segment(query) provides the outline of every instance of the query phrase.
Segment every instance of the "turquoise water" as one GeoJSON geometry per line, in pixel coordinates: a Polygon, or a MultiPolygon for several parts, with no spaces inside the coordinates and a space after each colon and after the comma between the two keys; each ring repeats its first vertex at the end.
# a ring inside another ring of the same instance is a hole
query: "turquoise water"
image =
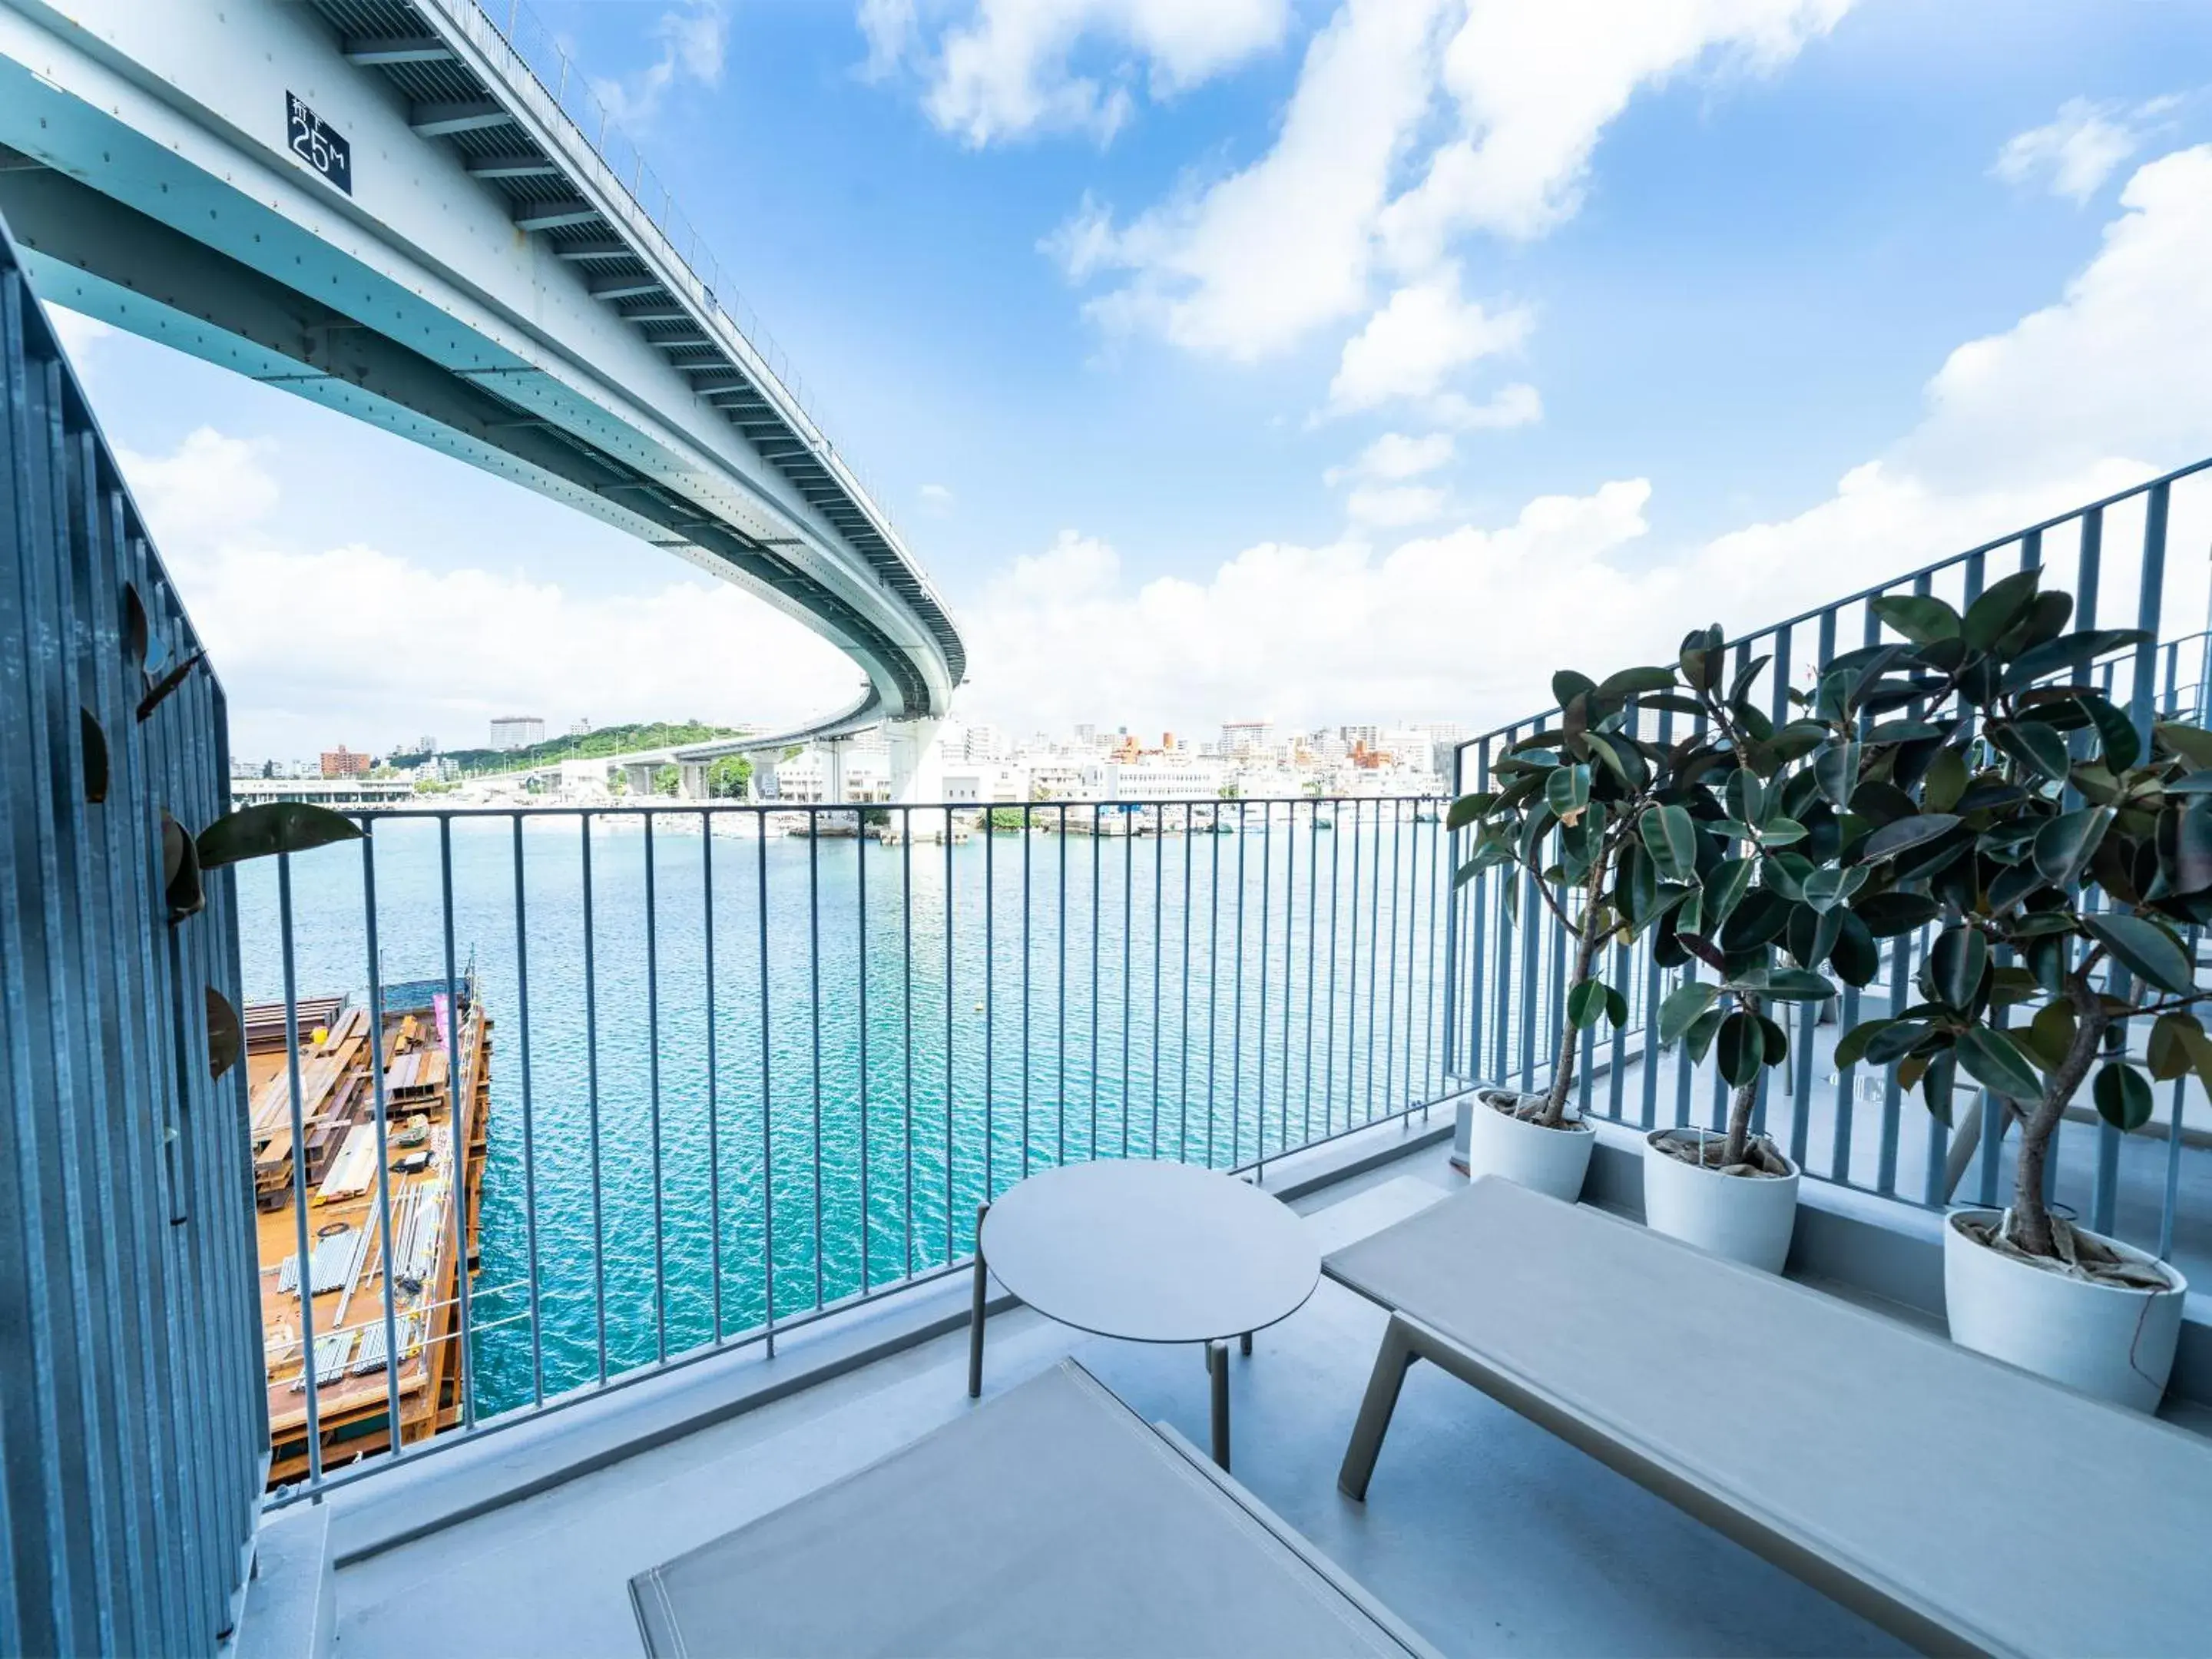
{"type": "MultiPolygon", "coordinates": [[[[618,1372],[766,1321],[771,1208],[777,1320],[966,1255],[978,1202],[1032,1169],[1094,1156],[1163,1156],[1228,1167],[1297,1146],[1432,1094],[1439,1052],[1442,900],[1435,823],[1374,804],[1328,829],[1249,807],[1247,834],[1127,838],[1002,832],[953,847],[866,841],[706,837],[662,820],[651,837],[652,939],[647,938],[647,838],[639,817],[592,821],[588,998],[583,830],[576,816],[526,816],[520,832],[520,957],[514,818],[457,815],[450,829],[454,948],[495,1023],[493,1095],[472,1314],[474,1404],[489,1414],[598,1379],[618,1372]]],[[[374,829],[378,946],[388,982],[444,972],[440,824],[386,817],[374,829]]],[[[295,948],[301,995],[368,989],[362,850],[347,845],[301,856],[293,866],[295,948]]],[[[257,1002],[283,995],[276,872],[264,863],[239,870],[246,994],[257,1002]]]]}

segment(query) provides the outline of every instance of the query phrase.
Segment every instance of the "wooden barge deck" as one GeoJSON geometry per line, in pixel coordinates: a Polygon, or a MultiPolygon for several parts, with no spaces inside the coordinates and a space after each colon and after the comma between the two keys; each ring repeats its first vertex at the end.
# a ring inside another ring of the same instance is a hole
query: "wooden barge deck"
{"type": "MultiPolygon", "coordinates": [[[[402,1444],[421,1440],[460,1420],[457,1260],[464,1253],[473,1272],[489,1115],[492,1024],[466,980],[459,988],[460,1112],[457,1134],[445,1030],[445,981],[392,987],[374,1054],[366,1007],[302,999],[300,1012],[301,1141],[304,1144],[317,1413],[323,1468],[328,1471],[388,1448],[391,1417],[385,1292],[392,1285],[402,1444]],[[386,1181],[379,1182],[373,1063],[384,1066],[386,1127],[386,1181]],[[456,1252],[453,1199],[459,1145],[465,1251],[456,1252]]],[[[307,1367],[302,1349],[292,1100],[282,1004],[250,1007],[246,1018],[260,1270],[259,1290],[271,1439],[271,1489],[308,1474],[307,1367]]]]}

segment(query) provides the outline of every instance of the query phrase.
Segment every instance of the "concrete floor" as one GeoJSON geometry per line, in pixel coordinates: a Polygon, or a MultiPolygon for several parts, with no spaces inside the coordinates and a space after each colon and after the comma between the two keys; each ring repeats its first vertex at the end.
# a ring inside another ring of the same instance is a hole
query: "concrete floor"
{"type": "MultiPolygon", "coordinates": [[[[1881,1632],[1467,1387],[1426,1366],[1411,1374],[1366,1505],[1342,1498],[1334,1479],[1384,1322],[1381,1310],[1326,1280],[1300,1314],[1260,1337],[1250,1360],[1231,1360],[1237,1479],[1448,1654],[1852,1654],[1903,1650],[1881,1632]]],[[[625,1587],[628,1578],[891,1451],[964,1412],[965,1335],[957,1332],[502,1508],[343,1567],[337,1578],[340,1659],[420,1659],[428,1653],[635,1655],[641,1648],[625,1587]]],[[[991,1321],[986,1394],[1005,1389],[1071,1353],[1136,1410],[1205,1443],[1207,1395],[1199,1349],[1144,1347],[1088,1338],[1020,1309],[991,1321]]],[[[1325,1250],[1378,1229],[1456,1182],[1434,1146],[1303,1200],[1325,1250]]],[[[851,1563],[854,1594],[867,1592],[870,1563],[851,1563]]]]}

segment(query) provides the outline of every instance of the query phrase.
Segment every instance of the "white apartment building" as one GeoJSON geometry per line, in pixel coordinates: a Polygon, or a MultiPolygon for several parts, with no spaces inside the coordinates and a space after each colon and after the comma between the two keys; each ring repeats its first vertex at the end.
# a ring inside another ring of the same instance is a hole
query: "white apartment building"
{"type": "Polygon", "coordinates": [[[1091,763],[1082,769],[1081,785],[1086,798],[1104,801],[1218,800],[1226,774],[1218,761],[1183,757],[1146,756],[1134,762],[1103,761],[1091,763]]]}
{"type": "Polygon", "coordinates": [[[1273,728],[1272,720],[1224,722],[1221,727],[1219,752],[1226,757],[1268,750],[1272,746],[1273,728]]]}
{"type": "Polygon", "coordinates": [[[545,738],[545,721],[538,717],[516,716],[494,719],[489,725],[489,747],[495,750],[506,752],[542,743],[545,738]]]}

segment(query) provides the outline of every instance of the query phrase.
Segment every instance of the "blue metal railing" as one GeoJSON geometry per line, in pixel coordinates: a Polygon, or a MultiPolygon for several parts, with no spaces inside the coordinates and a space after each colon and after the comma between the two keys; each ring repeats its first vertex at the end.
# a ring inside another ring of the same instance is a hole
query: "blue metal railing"
{"type": "MultiPolygon", "coordinates": [[[[1936,594],[1962,610],[1992,580],[2018,568],[2044,568],[2049,586],[2075,594],[2074,628],[2110,625],[2121,617],[2154,638],[2095,665],[2100,686],[2142,726],[2159,714],[2199,720],[2204,713],[2208,635],[2203,632],[2158,640],[2188,577],[2169,567],[2166,547],[2178,492],[2193,492],[2194,523],[2212,503],[2212,459],[2206,459],[1730,641],[1738,669],[1771,655],[1759,678],[1778,726],[1786,720],[1790,690],[1810,690],[1838,652],[1881,642],[1885,630],[1869,602],[1887,593],[1936,594]],[[2132,604],[2106,598],[2116,568],[2133,586],[2132,604]]],[[[1874,1012],[1874,998],[1901,1011],[1933,929],[1890,940],[1882,976],[1865,988],[1845,987],[1832,1005],[1800,1004],[1790,1065],[1765,1080],[1759,1118],[1810,1176],[1924,1206],[1948,1203],[1971,1169],[1978,1202],[1998,1200],[2003,1114],[1973,1109],[1960,1125],[1960,1145],[1940,1120],[1905,1098],[1895,1066],[1832,1066],[1832,1037],[1874,1012]]],[[[1508,926],[1504,883],[1534,877],[1492,869],[1454,894],[1445,931],[1447,1069],[1455,1081],[1534,1088],[1546,1078],[1567,971],[1566,943],[1559,930],[1508,926]]],[[[1727,1092],[1715,1065],[1695,1066],[1683,1049],[1662,1054],[1656,1042],[1658,1006],[1684,969],[1662,970],[1647,939],[1611,951],[1607,976],[1630,996],[1630,1022],[1615,1035],[1583,1031],[1576,1091],[1580,1111],[1647,1130],[1698,1121],[1723,1127],[1727,1092]]],[[[2103,1122],[2069,1124],[2063,1135],[2065,1193],[2092,1226],[2172,1254],[2186,1128],[2204,1104],[2191,1081],[2172,1085],[2161,1109],[2162,1146],[2146,1135],[2125,1139],[2103,1122]]],[[[1456,745],[1453,793],[1487,788],[1498,760],[1520,738],[1545,726],[1556,709],[1519,720],[1456,745]]],[[[1638,735],[1668,744],[1691,730],[1667,714],[1642,714],[1638,735]]],[[[1535,894],[1523,891],[1522,914],[1536,914],[1535,894]]]]}
{"type": "MultiPolygon", "coordinates": [[[[1418,1111],[1443,1094],[1443,823],[1433,798],[876,807],[682,803],[362,814],[366,839],[240,870],[249,995],[358,994],[372,1032],[391,1026],[390,973],[443,964],[458,1009],[463,946],[474,958],[471,1005],[516,1040],[493,1046],[481,1177],[454,1153],[451,1178],[482,1206],[473,1237],[453,1205],[452,1260],[478,1255],[480,1275],[413,1286],[392,1261],[386,1219],[359,1276],[382,1287],[340,1324],[332,1297],[303,1298],[298,1343],[272,1355],[271,1391],[287,1390],[321,1340],[350,1354],[356,1329],[386,1327],[386,1420],[404,1421],[402,1458],[720,1351],[760,1345],[851,1304],[956,1270],[971,1258],[975,1207],[1034,1170],[1093,1157],[1169,1158],[1266,1177],[1284,1156],[1418,1111]],[[433,1437],[410,1393],[431,1376],[458,1379],[447,1433],[433,1437]]],[[[304,1473],[279,1501],[352,1477],[323,1425],[355,1382],[345,1376],[304,1394],[304,1473]]],[[[324,1052],[292,1020],[257,1066],[289,1088],[293,1145],[315,1114],[296,1079],[324,1052]]],[[[375,1086],[356,1113],[376,1142],[375,1204],[388,1206],[394,1115],[375,1086]]],[[[471,1058],[457,1020],[440,1028],[456,1072],[471,1058]]],[[[301,1464],[297,1428],[278,1431],[280,1464],[301,1464]]]]}
{"type": "Polygon", "coordinates": [[[225,808],[228,767],[224,699],[77,383],[0,227],[0,1653],[210,1653],[234,1625],[267,1455],[248,1174],[236,1135],[242,1066],[212,1076],[224,1013],[240,1002],[229,872],[196,879],[186,840],[225,808]]]}

